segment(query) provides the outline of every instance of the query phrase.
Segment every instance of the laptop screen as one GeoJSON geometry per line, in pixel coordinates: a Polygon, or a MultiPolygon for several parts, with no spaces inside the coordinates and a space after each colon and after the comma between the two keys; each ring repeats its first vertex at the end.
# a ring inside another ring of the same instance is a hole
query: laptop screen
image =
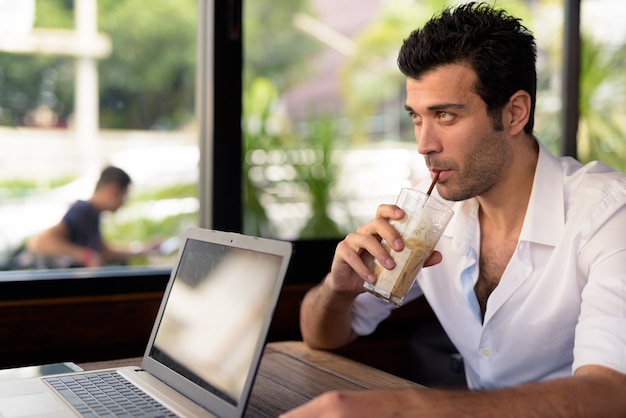
{"type": "Polygon", "coordinates": [[[280,256],[199,240],[187,239],[181,254],[169,295],[149,355],[156,360],[233,405],[238,405],[242,400],[243,390],[254,359],[254,352],[260,338],[265,338],[262,329],[272,292],[278,279],[282,261],[280,256]]]}

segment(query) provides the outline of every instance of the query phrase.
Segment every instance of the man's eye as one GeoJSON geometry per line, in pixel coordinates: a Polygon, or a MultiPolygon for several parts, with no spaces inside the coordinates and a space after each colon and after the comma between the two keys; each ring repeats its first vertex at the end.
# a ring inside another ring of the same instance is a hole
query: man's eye
{"type": "Polygon", "coordinates": [[[445,111],[439,111],[437,115],[438,119],[446,121],[446,120],[450,120],[454,117],[451,114],[445,111]]]}
{"type": "Polygon", "coordinates": [[[414,121],[419,121],[421,118],[418,114],[413,112],[409,112],[408,114],[410,118],[414,121]]]}

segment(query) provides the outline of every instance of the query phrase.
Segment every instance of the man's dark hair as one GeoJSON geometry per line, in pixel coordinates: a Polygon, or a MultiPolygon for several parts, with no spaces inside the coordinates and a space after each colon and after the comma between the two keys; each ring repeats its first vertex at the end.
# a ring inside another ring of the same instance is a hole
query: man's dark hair
{"type": "Polygon", "coordinates": [[[123,170],[119,168],[113,166],[109,166],[104,168],[96,185],[96,190],[104,186],[109,184],[113,184],[117,185],[121,189],[127,189],[131,182],[130,176],[123,170]]]}
{"type": "Polygon", "coordinates": [[[530,94],[531,100],[530,117],[523,131],[531,135],[533,130],[537,80],[536,69],[536,45],[534,37],[518,18],[512,17],[504,10],[495,9],[485,3],[472,2],[461,5],[456,8],[448,8],[432,18],[420,29],[414,31],[404,42],[399,52],[398,63],[401,72],[409,78],[417,80],[425,73],[447,64],[468,64],[477,75],[477,82],[473,89],[487,105],[487,111],[494,124],[494,129],[502,130],[501,113],[504,106],[516,91],[523,90],[530,94]]]}

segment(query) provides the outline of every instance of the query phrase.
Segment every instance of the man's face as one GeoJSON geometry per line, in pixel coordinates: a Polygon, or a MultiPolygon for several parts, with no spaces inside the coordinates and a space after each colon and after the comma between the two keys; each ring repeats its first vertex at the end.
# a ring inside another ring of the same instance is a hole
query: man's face
{"type": "Polygon", "coordinates": [[[433,177],[438,170],[440,173],[437,189],[440,195],[447,200],[463,200],[485,193],[502,178],[504,170],[511,156],[511,150],[503,131],[495,131],[485,103],[472,89],[476,80],[476,75],[472,69],[464,65],[450,64],[438,68],[425,74],[418,80],[408,78],[406,82],[407,97],[405,107],[413,121],[418,150],[424,157],[433,177]]]}
{"type": "Polygon", "coordinates": [[[111,185],[110,202],[110,207],[109,209],[113,212],[117,211],[127,201],[128,195],[128,188],[121,188],[116,185],[111,185]]]}

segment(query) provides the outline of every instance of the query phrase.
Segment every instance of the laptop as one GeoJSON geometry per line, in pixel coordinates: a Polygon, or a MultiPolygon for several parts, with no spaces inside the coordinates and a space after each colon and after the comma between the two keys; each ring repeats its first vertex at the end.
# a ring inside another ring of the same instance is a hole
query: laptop
{"type": "MultiPolygon", "coordinates": [[[[142,394],[132,395],[142,407],[157,400],[164,408],[161,416],[198,417],[243,417],[262,355],[269,327],[293,251],[293,243],[199,228],[190,228],[185,233],[140,366],[97,371],[66,373],[59,375],[0,381],[0,418],[103,416],[105,411],[95,404],[83,406],[80,399],[86,397],[78,386],[94,386],[97,381],[114,379],[111,384],[124,387],[135,392],[141,390],[149,395],[147,402],[142,394]],[[69,391],[79,391],[79,396],[69,391]]],[[[113,416],[124,416],[119,406],[108,406],[114,410],[113,416]]],[[[139,416],[135,405],[130,405],[128,416],[139,416]]]]}

